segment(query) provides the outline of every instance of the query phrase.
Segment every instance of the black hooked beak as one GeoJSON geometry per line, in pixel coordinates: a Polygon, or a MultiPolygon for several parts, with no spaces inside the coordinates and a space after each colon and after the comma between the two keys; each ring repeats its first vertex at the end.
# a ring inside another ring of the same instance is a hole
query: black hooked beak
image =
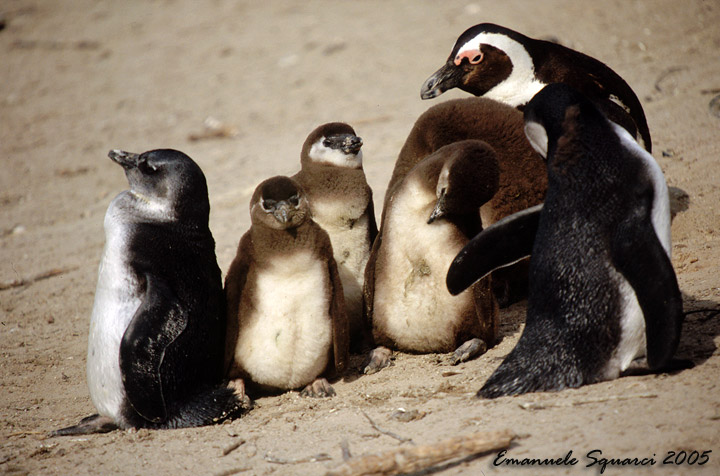
{"type": "Polygon", "coordinates": [[[117,149],[109,150],[108,156],[109,158],[126,169],[137,167],[138,163],[139,154],[133,153],[128,152],[117,149]]]}
{"type": "Polygon", "coordinates": [[[420,93],[422,99],[431,99],[440,95],[444,92],[459,86],[461,82],[464,73],[463,70],[455,65],[451,59],[448,62],[434,73],[423,83],[420,93]]]}
{"type": "Polygon", "coordinates": [[[427,222],[427,224],[433,223],[436,219],[443,218],[445,215],[445,189],[443,189],[427,222]]]}

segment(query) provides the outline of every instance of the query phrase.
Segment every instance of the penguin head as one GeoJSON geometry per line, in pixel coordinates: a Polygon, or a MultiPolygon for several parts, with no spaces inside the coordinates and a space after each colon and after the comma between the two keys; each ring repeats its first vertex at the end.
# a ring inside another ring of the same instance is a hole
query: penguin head
{"type": "Polygon", "coordinates": [[[361,138],[355,135],[354,129],[346,123],[334,122],[318,126],[307,138],[303,146],[301,157],[301,162],[303,166],[311,164],[322,164],[355,169],[362,167],[362,153],[361,149],[363,142],[361,138]]]}
{"type": "Polygon", "coordinates": [[[495,152],[487,143],[477,140],[464,140],[447,145],[439,149],[431,156],[441,156],[445,159],[437,179],[436,194],[437,200],[434,208],[428,220],[429,225],[437,219],[468,214],[478,214],[479,207],[492,198],[498,189],[499,181],[499,171],[495,152]]]}
{"type": "Polygon", "coordinates": [[[251,219],[253,224],[261,224],[273,229],[282,230],[295,228],[303,224],[310,215],[309,205],[303,190],[298,183],[288,177],[282,176],[276,176],[262,182],[256,189],[252,198],[250,208],[251,219]]]}
{"type": "Polygon", "coordinates": [[[564,132],[564,124],[568,110],[572,106],[582,107],[584,115],[594,111],[594,115],[599,119],[599,113],[581,93],[564,83],[554,83],[547,86],[534,96],[524,109],[525,133],[532,147],[546,160],[554,154],[558,141],[564,132]]]}
{"type": "Polygon", "coordinates": [[[205,176],[200,168],[192,159],[182,152],[171,149],[157,149],[138,154],[115,149],[108,153],[109,158],[123,167],[130,186],[130,192],[136,199],[136,204],[155,218],[171,220],[188,220],[197,219],[207,223],[209,212],[208,190],[205,176]]]}
{"type": "Polygon", "coordinates": [[[525,92],[526,88],[532,88],[535,78],[533,61],[524,45],[532,40],[512,30],[494,24],[484,23],[469,28],[457,40],[445,64],[425,81],[421,88],[421,99],[432,99],[451,89],[457,88],[477,96],[486,96],[516,107],[525,103],[529,98],[525,92]]]}

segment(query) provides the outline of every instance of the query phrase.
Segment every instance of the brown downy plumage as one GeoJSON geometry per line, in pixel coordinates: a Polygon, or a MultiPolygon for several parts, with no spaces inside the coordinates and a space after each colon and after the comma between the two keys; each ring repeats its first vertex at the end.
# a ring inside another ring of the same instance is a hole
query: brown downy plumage
{"type": "MultiPolygon", "coordinates": [[[[432,107],[420,116],[409,134],[396,162],[385,199],[383,211],[383,227],[386,210],[395,193],[397,185],[413,167],[423,159],[445,145],[468,139],[477,139],[486,142],[495,150],[499,173],[499,184],[496,194],[479,209],[483,226],[487,226],[513,213],[542,203],[547,186],[547,176],[543,159],[533,150],[524,133],[523,113],[512,107],[486,98],[466,98],[450,100],[432,107]]],[[[527,259],[510,267],[494,272],[493,286],[501,306],[505,306],[525,296],[527,291],[527,259]]],[[[377,242],[382,240],[383,231],[382,227],[377,242]]]]}
{"type": "MultiPolygon", "coordinates": [[[[490,286],[490,277],[477,282],[469,292],[452,297],[444,284],[447,270],[454,257],[472,237],[482,230],[477,209],[497,192],[499,173],[495,153],[486,143],[474,139],[452,143],[439,149],[416,165],[395,187],[395,194],[386,209],[383,225],[383,241],[378,243],[366,273],[367,316],[372,323],[375,344],[411,352],[451,352],[473,338],[476,354],[496,343],[498,306],[490,286]]],[[[384,366],[385,362],[371,362],[365,371],[370,373],[384,366]]],[[[468,356],[464,346],[456,352],[456,361],[466,360],[468,356]]]]}
{"type": "Polygon", "coordinates": [[[328,383],[318,377],[338,375],[346,368],[348,356],[348,327],[341,284],[327,233],[312,220],[307,199],[301,187],[287,176],[269,178],[257,187],[250,204],[252,226],[241,239],[236,257],[232,263],[225,279],[225,290],[227,301],[226,372],[229,379],[248,379],[263,388],[285,390],[307,386],[303,393],[313,396],[326,396],[334,393],[328,383]]]}
{"type": "Polygon", "coordinates": [[[292,177],[302,186],[308,198],[313,219],[329,234],[343,287],[353,349],[358,349],[367,339],[369,332],[362,319],[362,291],[365,267],[370,254],[370,248],[377,234],[372,192],[367,182],[362,165],[362,140],[348,124],[336,122],[319,126],[309,134],[303,146],[301,156],[301,171],[292,177]]]}

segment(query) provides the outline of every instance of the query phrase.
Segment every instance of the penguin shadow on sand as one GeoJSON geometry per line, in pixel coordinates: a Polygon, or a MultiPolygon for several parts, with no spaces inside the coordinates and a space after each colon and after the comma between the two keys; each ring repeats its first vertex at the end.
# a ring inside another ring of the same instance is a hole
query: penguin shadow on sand
{"type": "Polygon", "coordinates": [[[277,176],[258,184],[250,203],[251,227],[241,238],[236,256],[225,277],[225,292],[227,303],[227,327],[225,351],[226,376],[236,388],[260,394],[273,394],[302,388],[301,395],[315,397],[331,397],[336,394],[328,380],[341,375],[347,366],[349,349],[349,330],[341,282],[328,234],[312,220],[307,196],[301,186],[289,177],[277,176]]]}

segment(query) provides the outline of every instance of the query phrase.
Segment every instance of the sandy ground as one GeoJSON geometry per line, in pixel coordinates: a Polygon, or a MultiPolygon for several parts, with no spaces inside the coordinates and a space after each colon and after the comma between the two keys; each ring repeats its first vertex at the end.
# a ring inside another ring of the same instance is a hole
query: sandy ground
{"type": "Polygon", "coordinates": [[[575,390],[486,401],[474,399],[473,395],[519,338],[525,307],[523,302],[503,311],[502,343],[477,360],[453,368],[446,355],[398,355],[394,366],[370,377],[355,374],[334,385],[339,396],[328,400],[303,399],[295,392],[260,399],[247,417],[216,427],[170,431],[120,431],[90,437],[45,439],[45,433],[93,413],[85,381],[87,332],[103,239],[102,220],[110,199],[127,186],[122,170],[106,158],[111,147],[138,152],[166,146],[185,151],[203,167],[210,187],[211,220],[220,268],[227,271],[240,237],[249,227],[248,201],[253,188],[266,177],[297,172],[301,144],[314,126],[337,119],[351,123],[365,142],[365,168],[379,210],[397,153],[418,114],[439,101],[465,95],[457,90],[430,102],[419,100],[419,85],[444,62],[458,34],[476,23],[492,21],[537,37],[551,37],[606,62],[629,82],[644,104],[657,157],[674,195],[673,259],[687,310],[720,307],[718,271],[720,248],[720,107],[708,107],[720,92],[720,6],[716,1],[647,0],[507,2],[325,1],[288,2],[208,1],[0,0],[4,28],[0,33],[0,284],[0,471],[11,474],[320,474],[342,463],[340,441],[356,456],[478,432],[508,429],[519,435],[507,455],[516,458],[559,458],[572,451],[578,462],[575,466],[522,468],[493,467],[494,454],[435,468],[446,475],[539,474],[599,474],[586,453],[597,449],[607,458],[654,458],[655,465],[644,467],[608,467],[603,474],[720,475],[719,318],[708,313],[688,314],[678,354],[695,362],[695,368],[670,375],[632,376],[575,390]],[[669,451],[712,451],[705,466],[663,466],[662,461],[669,451]],[[203,139],[206,117],[228,126],[229,137],[203,139]],[[419,411],[425,417],[405,423],[391,417],[400,408],[419,411]],[[381,428],[413,440],[404,444],[373,429],[364,412],[381,428]],[[223,450],[242,442],[224,457],[223,450]]]}

